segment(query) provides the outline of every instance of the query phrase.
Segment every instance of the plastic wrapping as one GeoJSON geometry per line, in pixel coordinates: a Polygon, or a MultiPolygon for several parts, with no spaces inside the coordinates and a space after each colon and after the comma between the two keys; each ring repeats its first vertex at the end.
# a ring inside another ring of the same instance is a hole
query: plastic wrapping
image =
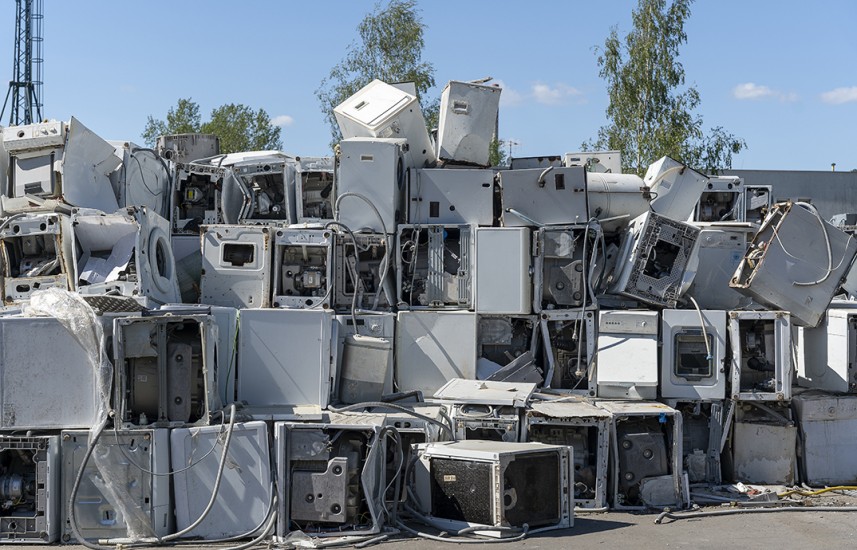
{"type": "Polygon", "coordinates": [[[113,366],[107,356],[103,331],[94,311],[78,294],[57,288],[51,288],[32,293],[29,304],[23,308],[24,314],[30,316],[47,316],[55,318],[74,335],[83,348],[88,351],[89,361],[97,376],[97,386],[99,393],[99,405],[96,416],[93,420],[93,428],[106,419],[110,408],[111,386],[113,375],[113,366]]]}
{"type": "MultiPolygon", "coordinates": [[[[90,431],[90,442],[105,425],[110,408],[111,389],[113,377],[113,366],[107,355],[102,325],[98,320],[93,309],[77,294],[56,288],[50,288],[32,294],[29,305],[24,308],[24,314],[31,316],[48,316],[56,318],[71,332],[84,349],[88,350],[89,361],[96,373],[99,396],[99,406],[90,431]]],[[[108,498],[125,520],[128,539],[135,540],[152,535],[151,521],[132,497],[127,486],[116,482],[123,478],[121,470],[125,467],[122,458],[108,448],[97,445],[91,457],[98,470],[98,475],[92,477],[93,482],[108,498]]]]}

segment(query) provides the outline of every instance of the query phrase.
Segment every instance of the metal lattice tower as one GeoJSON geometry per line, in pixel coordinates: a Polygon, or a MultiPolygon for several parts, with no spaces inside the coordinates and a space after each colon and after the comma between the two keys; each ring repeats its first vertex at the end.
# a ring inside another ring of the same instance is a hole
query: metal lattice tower
{"type": "Polygon", "coordinates": [[[0,116],[1,121],[8,104],[10,108],[9,126],[29,124],[40,121],[43,106],[42,91],[42,71],[43,59],[42,55],[43,39],[43,0],[16,0],[15,42],[13,75],[0,116]]]}

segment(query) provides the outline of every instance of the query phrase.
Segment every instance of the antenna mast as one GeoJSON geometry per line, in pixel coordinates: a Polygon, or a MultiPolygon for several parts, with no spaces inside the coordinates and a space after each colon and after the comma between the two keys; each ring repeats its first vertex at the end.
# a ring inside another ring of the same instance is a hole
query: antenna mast
{"type": "Polygon", "coordinates": [[[43,97],[42,99],[43,71],[43,0],[16,0],[15,41],[13,75],[0,116],[0,121],[5,114],[7,105],[11,106],[9,120],[9,126],[30,124],[42,120],[43,97]]]}

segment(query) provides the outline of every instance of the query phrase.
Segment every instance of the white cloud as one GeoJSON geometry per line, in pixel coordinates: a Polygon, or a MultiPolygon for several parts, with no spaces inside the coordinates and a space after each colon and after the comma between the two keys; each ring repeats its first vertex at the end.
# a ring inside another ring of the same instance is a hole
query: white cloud
{"type": "Polygon", "coordinates": [[[560,105],[567,99],[573,97],[582,97],[583,94],[577,89],[566,84],[558,83],[552,86],[541,82],[537,82],[532,85],[529,91],[524,92],[508,87],[503,81],[497,80],[497,84],[503,89],[500,98],[500,105],[503,107],[513,107],[524,103],[533,101],[545,105],[560,105]]]}
{"type": "Polygon", "coordinates": [[[733,97],[740,100],[751,100],[776,99],[782,102],[793,102],[798,99],[798,95],[793,92],[784,92],[773,89],[767,86],[749,82],[736,85],[733,89],[733,97]]]}
{"type": "Polygon", "coordinates": [[[497,80],[496,83],[501,89],[500,100],[500,105],[504,107],[510,107],[518,105],[524,101],[524,95],[518,91],[509,87],[501,80],[497,80]]]}
{"type": "Polygon", "coordinates": [[[840,87],[821,94],[821,99],[826,103],[837,105],[840,104],[852,102],[857,102],[857,86],[853,87],[840,87]]]}
{"type": "Polygon", "coordinates": [[[533,98],[539,103],[546,105],[554,105],[561,104],[566,98],[578,96],[582,95],[580,91],[573,87],[560,83],[553,86],[538,82],[532,85],[531,92],[533,98]]]}
{"type": "Polygon", "coordinates": [[[290,126],[295,122],[292,116],[286,115],[280,115],[273,118],[271,122],[273,126],[281,127],[285,127],[290,126]]]}

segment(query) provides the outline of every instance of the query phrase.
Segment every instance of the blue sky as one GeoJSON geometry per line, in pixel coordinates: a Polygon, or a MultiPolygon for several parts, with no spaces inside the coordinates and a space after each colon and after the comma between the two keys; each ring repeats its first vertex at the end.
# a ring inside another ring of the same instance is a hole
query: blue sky
{"type": "MultiPolygon", "coordinates": [[[[220,104],[234,102],[264,109],[282,125],[284,150],[299,155],[326,155],[330,136],[313,91],[355,38],[357,24],[374,5],[372,1],[281,2],[173,1],[122,2],[99,0],[80,2],[45,0],[45,116],[61,120],[74,116],[104,138],[142,141],[140,135],[149,114],[162,118],[179,97],[191,97],[200,104],[204,116],[220,104]]],[[[698,0],[686,25],[688,41],[680,51],[688,82],[697,85],[706,128],[720,125],[748,141],[749,149],[735,158],[733,168],[760,169],[829,170],[833,161],[839,170],[857,169],[857,1],[834,0],[812,3],[792,1],[698,0]]],[[[630,29],[632,2],[618,0],[518,2],[498,0],[426,0],[419,2],[426,30],[424,58],[435,65],[438,95],[446,81],[492,76],[503,83],[500,137],[516,141],[514,156],[559,154],[576,150],[604,124],[607,98],[604,82],[599,78],[594,47],[602,44],[614,24],[622,33],[630,29]]],[[[14,4],[4,2],[5,17],[0,18],[0,83],[11,77],[14,4]]]]}

